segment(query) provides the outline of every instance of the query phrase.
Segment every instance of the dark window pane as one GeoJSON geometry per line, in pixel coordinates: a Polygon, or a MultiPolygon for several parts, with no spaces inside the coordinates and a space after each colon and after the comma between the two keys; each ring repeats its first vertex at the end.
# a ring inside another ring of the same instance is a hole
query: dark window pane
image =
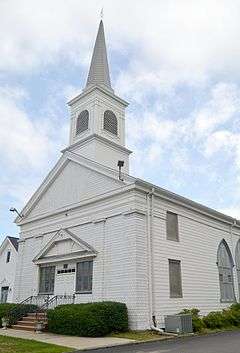
{"type": "Polygon", "coordinates": [[[39,292],[42,293],[53,293],[54,291],[55,273],[55,266],[51,266],[47,267],[41,267],[40,270],[40,279],[39,292]]]}
{"type": "Polygon", "coordinates": [[[7,253],[7,257],[6,262],[9,263],[10,261],[11,253],[9,250],[7,253]]]}
{"type": "Polygon", "coordinates": [[[91,292],[92,290],[92,278],[93,266],[92,268],[93,261],[82,261],[77,264],[76,283],[76,291],[81,293],[87,292],[91,292]]]}

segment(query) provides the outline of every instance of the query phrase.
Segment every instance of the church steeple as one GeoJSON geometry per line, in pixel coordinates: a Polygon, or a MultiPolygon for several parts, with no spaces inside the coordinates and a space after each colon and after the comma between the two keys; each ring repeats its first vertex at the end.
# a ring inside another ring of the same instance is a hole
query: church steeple
{"type": "Polygon", "coordinates": [[[67,149],[75,153],[114,169],[118,169],[118,161],[124,162],[123,172],[128,172],[130,151],[125,147],[125,109],[128,103],[116,95],[111,86],[105,39],[103,22],[100,21],[87,80],[86,85],[83,92],[68,102],[71,112],[70,144],[67,149]]]}
{"type": "Polygon", "coordinates": [[[101,20],[100,22],[96,39],[89,72],[85,89],[87,89],[95,85],[99,85],[109,89],[109,90],[113,91],[111,85],[109,70],[106,45],[105,38],[103,21],[101,20]]]}

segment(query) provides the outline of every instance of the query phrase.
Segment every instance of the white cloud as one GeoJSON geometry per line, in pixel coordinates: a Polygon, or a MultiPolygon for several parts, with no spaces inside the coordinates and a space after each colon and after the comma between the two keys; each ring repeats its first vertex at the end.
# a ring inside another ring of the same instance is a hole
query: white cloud
{"type": "Polygon", "coordinates": [[[194,126],[196,134],[201,136],[204,134],[208,133],[227,122],[234,117],[234,114],[240,112],[240,90],[235,84],[217,83],[213,88],[211,92],[211,97],[209,101],[198,111],[194,113],[195,126],[194,126]]]}
{"type": "Polygon", "coordinates": [[[56,119],[52,119],[49,113],[46,118],[40,116],[37,120],[28,115],[18,102],[25,99],[29,95],[22,88],[10,87],[0,87],[0,147],[0,151],[1,168],[4,168],[4,173],[1,174],[0,182],[1,180],[0,194],[4,195],[8,194],[10,197],[14,197],[22,202],[30,195],[40,176],[47,171],[59,154],[60,146],[63,147],[67,136],[65,123],[59,127],[59,123],[56,119]]]}
{"type": "Polygon", "coordinates": [[[229,71],[240,66],[240,48],[238,44],[238,34],[240,30],[240,25],[238,16],[240,5],[239,1],[227,1],[205,0],[201,1],[175,0],[166,1],[144,0],[140,2],[136,0],[130,2],[125,0],[114,4],[109,0],[104,0],[100,3],[96,0],[83,3],[76,0],[57,0],[36,2],[29,0],[10,0],[0,3],[0,39],[1,43],[0,54],[0,69],[5,70],[18,70],[23,71],[50,63],[54,63],[61,58],[67,58],[74,62],[86,64],[93,44],[93,37],[96,31],[98,12],[104,6],[106,30],[107,37],[113,50],[119,51],[130,63],[124,80],[130,83],[125,88],[131,91],[135,84],[139,87],[145,85],[155,86],[155,88],[168,87],[177,82],[200,82],[206,79],[209,72],[229,71]]]}

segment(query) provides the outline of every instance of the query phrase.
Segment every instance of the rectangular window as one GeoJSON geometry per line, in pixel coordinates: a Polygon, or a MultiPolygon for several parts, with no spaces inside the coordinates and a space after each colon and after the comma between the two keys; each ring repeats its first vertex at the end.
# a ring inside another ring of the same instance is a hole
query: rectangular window
{"type": "Polygon", "coordinates": [[[177,214],[167,211],[166,220],[166,227],[167,239],[170,240],[175,241],[179,241],[178,226],[178,218],[177,214]]]}
{"type": "Polygon", "coordinates": [[[170,294],[170,298],[180,298],[183,296],[182,293],[182,288],[181,269],[181,262],[182,261],[169,259],[169,278],[170,294]]]}
{"type": "Polygon", "coordinates": [[[10,261],[11,253],[9,250],[7,253],[6,263],[9,263],[10,261]]]}
{"type": "Polygon", "coordinates": [[[47,267],[40,267],[40,278],[39,293],[46,294],[53,294],[54,292],[55,273],[55,266],[49,266],[47,267]]]}
{"type": "Polygon", "coordinates": [[[81,293],[91,293],[92,291],[92,284],[93,266],[93,262],[92,260],[90,261],[84,261],[77,263],[76,282],[76,292],[81,293]]]}

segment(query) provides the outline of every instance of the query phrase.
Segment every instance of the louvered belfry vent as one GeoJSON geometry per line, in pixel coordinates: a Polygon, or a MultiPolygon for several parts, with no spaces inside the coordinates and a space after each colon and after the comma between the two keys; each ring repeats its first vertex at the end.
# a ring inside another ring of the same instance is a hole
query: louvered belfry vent
{"type": "Polygon", "coordinates": [[[89,114],[88,110],[83,110],[79,115],[77,119],[76,130],[76,135],[77,135],[87,130],[88,129],[89,119],[89,114]]]}
{"type": "Polygon", "coordinates": [[[119,134],[118,133],[118,127],[117,118],[115,114],[111,111],[110,110],[106,110],[104,113],[104,130],[106,130],[111,133],[115,135],[119,134]]]}

